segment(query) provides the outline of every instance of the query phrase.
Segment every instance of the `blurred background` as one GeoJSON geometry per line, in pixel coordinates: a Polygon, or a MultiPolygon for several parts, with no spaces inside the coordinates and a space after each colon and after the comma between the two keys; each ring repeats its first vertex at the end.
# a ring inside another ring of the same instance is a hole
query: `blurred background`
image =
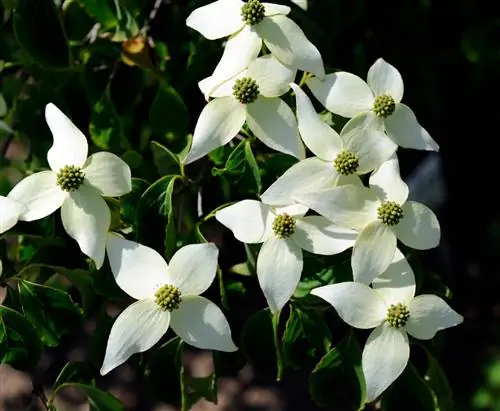
{"type": "MultiPolygon", "coordinates": [[[[453,293],[452,307],[466,317],[463,324],[446,332],[441,362],[455,396],[455,410],[500,410],[500,216],[495,173],[499,163],[498,139],[500,51],[500,11],[498,0],[406,0],[402,1],[344,0],[310,0],[307,12],[295,6],[291,15],[321,52],[328,70],[341,69],[366,78],[367,70],[379,56],[399,69],[405,82],[404,102],[412,108],[420,122],[442,147],[438,157],[415,151],[399,151],[403,176],[408,178],[423,202],[432,203],[442,224],[443,240],[439,249],[421,253],[425,267],[438,275],[453,293]]],[[[90,119],[99,127],[92,99],[93,88],[99,88],[99,73],[112,74],[116,80],[110,91],[118,114],[126,116],[129,104],[135,104],[140,88],[135,86],[142,81],[138,67],[124,61],[119,39],[111,46],[98,38],[94,48],[102,47],[103,57],[90,54],[86,58],[96,59],[92,81],[83,86],[68,87],[73,75],[65,71],[45,71],[35,65],[24,72],[22,65],[6,66],[0,76],[1,91],[9,105],[16,100],[16,114],[8,123],[18,132],[13,140],[7,132],[0,132],[0,182],[5,189],[20,177],[14,169],[1,162],[6,159],[15,162],[42,157],[52,142],[43,118],[43,107],[50,101],[56,102],[83,130],[87,130],[90,119]],[[34,81],[25,81],[32,74],[34,81]]],[[[192,131],[198,115],[205,103],[196,85],[197,81],[211,74],[221,54],[221,41],[210,42],[184,26],[185,19],[192,10],[209,2],[179,0],[143,1],[140,14],[149,27],[147,34],[155,43],[149,61],[138,63],[160,67],[186,104],[189,115],[187,127],[192,131]]],[[[307,375],[293,371],[280,385],[273,382],[274,373],[246,365],[236,377],[221,379],[219,406],[202,401],[195,410],[242,411],[312,411],[318,409],[308,398],[307,375]]],[[[22,52],[14,37],[12,7],[29,8],[33,18],[33,28],[18,35],[32,35],[38,30],[49,30],[43,15],[37,11],[37,5],[44,0],[1,0],[0,15],[4,17],[0,30],[0,61],[15,62],[22,52]]],[[[89,323],[80,335],[68,337],[57,349],[49,350],[40,365],[38,381],[49,386],[67,359],[83,360],[95,324],[89,323]]],[[[174,410],[178,408],[153,403],[131,369],[124,367],[102,382],[132,410],[174,410]]],[[[0,365],[0,408],[6,411],[42,409],[31,394],[30,377],[0,365]]],[[[64,2],[63,20],[70,41],[86,43],[93,37],[94,21],[80,11],[80,2],[64,2]]],[[[194,374],[210,373],[211,357],[196,351],[186,354],[184,361],[194,374]]],[[[139,105],[125,132],[142,140],[136,125],[149,120],[148,107],[139,105]]],[[[86,409],[81,398],[70,393],[61,400],[62,410],[86,409]]],[[[176,114],[166,113],[167,120],[176,114]]]]}

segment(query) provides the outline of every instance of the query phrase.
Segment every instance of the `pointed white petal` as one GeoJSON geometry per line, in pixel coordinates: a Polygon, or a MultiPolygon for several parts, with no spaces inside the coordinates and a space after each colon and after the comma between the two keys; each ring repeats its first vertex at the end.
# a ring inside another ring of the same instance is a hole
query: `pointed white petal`
{"type": "Polygon", "coordinates": [[[435,214],[427,207],[420,203],[409,201],[402,206],[404,216],[399,223],[394,228],[396,234],[399,240],[409,247],[420,250],[424,250],[433,248],[439,245],[441,235],[439,222],[435,214]]]}
{"type": "Polygon", "coordinates": [[[405,182],[402,179],[400,175],[399,164],[396,152],[390,158],[379,166],[371,175],[369,181],[370,187],[381,201],[395,201],[402,206],[408,198],[409,189],[405,182]]]}
{"type": "Polygon", "coordinates": [[[296,96],[296,107],[298,126],[301,137],[307,147],[317,156],[323,160],[328,161],[333,161],[342,149],[343,145],[341,138],[336,132],[321,119],[315,110],[313,105],[309,98],[299,86],[295,84],[291,84],[296,96]]]}
{"type": "Polygon", "coordinates": [[[269,187],[261,196],[261,200],[265,203],[272,205],[285,205],[294,203],[293,196],[305,192],[312,192],[336,186],[338,175],[333,166],[333,163],[326,162],[315,157],[311,157],[300,161],[292,166],[269,187]]]}
{"type": "Polygon", "coordinates": [[[299,246],[289,239],[280,239],[273,235],[265,241],[259,253],[257,260],[257,272],[259,283],[270,308],[272,313],[280,311],[288,301],[294,292],[299,282],[303,266],[302,252],[299,246]]]}
{"type": "Polygon", "coordinates": [[[309,210],[308,207],[296,203],[288,206],[278,207],[277,207],[273,209],[273,213],[276,215],[283,214],[287,214],[293,217],[301,219],[307,212],[309,210]]]}
{"type": "Polygon", "coordinates": [[[306,83],[313,94],[323,106],[333,113],[349,118],[372,109],[374,98],[372,93],[369,87],[362,79],[355,75],[347,72],[339,72],[328,74],[323,81],[317,78],[312,78],[306,81],[306,83]]]}
{"type": "Polygon", "coordinates": [[[386,316],[387,307],[381,297],[372,289],[364,284],[352,282],[345,282],[331,285],[322,286],[312,290],[311,294],[315,295],[325,300],[333,306],[343,321],[353,327],[361,329],[368,329],[376,327],[383,322],[386,316]]]}
{"type": "Polygon", "coordinates": [[[241,8],[244,3],[238,0],[218,0],[209,4],[194,10],[186,19],[186,25],[195,30],[208,39],[212,40],[222,38],[234,33],[243,27],[244,23],[241,16],[241,8]]]}
{"type": "Polygon", "coordinates": [[[224,97],[222,98],[217,98],[209,102],[202,111],[195,127],[191,149],[187,156],[183,161],[184,164],[188,164],[204,156],[214,149],[226,144],[236,135],[243,125],[245,121],[245,107],[238,102],[232,97],[224,97]]]}
{"type": "Polygon", "coordinates": [[[49,103],[46,107],[45,112],[46,121],[51,131],[54,141],[52,146],[47,153],[47,158],[49,165],[53,171],[57,172],[58,170],[66,165],[72,165],[80,167],[84,165],[88,152],[88,144],[85,136],[72,122],[68,117],[53,104],[49,103]]]}
{"type": "Polygon", "coordinates": [[[167,264],[161,255],[153,249],[135,242],[127,240],[113,233],[109,233],[107,238],[106,249],[111,269],[116,282],[121,289],[132,297],[139,300],[153,297],[157,288],[168,283],[168,279],[167,274],[168,268],[167,264]]]}
{"type": "Polygon", "coordinates": [[[212,75],[209,77],[210,81],[205,83],[202,91],[206,96],[209,95],[216,97],[221,95],[220,90],[218,94],[212,94],[213,90],[223,82],[239,73],[258,57],[262,47],[262,40],[256,32],[252,28],[245,26],[242,30],[229,38],[224,48],[223,54],[212,75]]]}
{"type": "Polygon", "coordinates": [[[408,148],[420,150],[435,151],[439,151],[439,146],[425,129],[420,125],[411,109],[407,106],[401,103],[396,105],[396,108],[393,114],[384,119],[387,135],[396,142],[400,146],[404,148],[408,148]]]}
{"type": "Polygon", "coordinates": [[[246,121],[251,131],[265,144],[271,148],[280,152],[291,155],[302,160],[305,156],[305,150],[299,137],[297,125],[295,117],[289,106],[279,98],[269,98],[259,97],[257,101],[247,106],[247,112],[246,121]]]}
{"type": "Polygon", "coordinates": [[[397,69],[380,57],[369,69],[367,77],[367,83],[373,91],[376,96],[389,94],[398,104],[402,99],[404,90],[403,81],[401,75],[397,69]]]}
{"type": "Polygon", "coordinates": [[[332,255],[340,253],[353,246],[358,234],[355,231],[335,225],[325,218],[320,216],[308,216],[296,222],[296,230],[292,238],[302,249],[315,254],[328,255],[332,255]]]}
{"type": "Polygon", "coordinates": [[[170,261],[168,272],[169,282],[177,287],[184,294],[198,295],[204,292],[212,283],[216,275],[218,254],[218,248],[212,243],[206,243],[202,244],[192,244],[184,246],[175,253],[170,261]]]}
{"type": "Polygon", "coordinates": [[[131,171],[128,165],[120,158],[114,154],[106,152],[99,152],[90,156],[86,162],[83,171],[87,182],[98,192],[103,196],[110,197],[116,197],[121,196],[130,192],[132,188],[131,175],[131,171]]]}
{"type": "Polygon", "coordinates": [[[61,216],[63,225],[68,235],[78,242],[81,251],[95,262],[97,269],[101,267],[104,261],[107,236],[111,220],[111,216],[110,211],[106,203],[103,199],[93,188],[82,185],[79,189],[72,192],[70,194],[63,203],[61,209],[61,216]]]}
{"type": "Polygon", "coordinates": [[[230,327],[228,322],[220,308],[204,297],[189,295],[182,298],[182,302],[177,310],[172,311],[171,316],[171,327],[182,340],[191,345],[198,348],[231,352],[238,350],[232,339],[230,327]]]}
{"type": "Polygon", "coordinates": [[[376,276],[382,274],[393,260],[397,245],[397,239],[393,230],[379,221],[373,221],[366,226],[359,234],[353,248],[351,263],[354,281],[366,284],[370,284],[376,276]]]}
{"type": "Polygon", "coordinates": [[[297,24],[287,17],[283,15],[276,15],[265,19],[254,27],[263,39],[265,44],[274,55],[286,64],[303,71],[312,73],[320,78],[324,78],[325,74],[322,58],[318,50],[307,38],[302,30],[297,24]]]}
{"type": "Polygon", "coordinates": [[[146,299],[147,300],[138,301],[126,308],[118,317],[114,323],[111,330],[108,341],[104,360],[100,373],[104,375],[125,362],[134,354],[146,351],[156,344],[168,329],[170,321],[170,312],[160,310],[152,300],[146,299]]]}
{"type": "Polygon", "coordinates": [[[408,333],[417,339],[426,340],[433,338],[438,331],[455,326],[463,322],[463,317],[452,309],[444,300],[434,295],[421,295],[414,298],[410,303],[408,307],[410,312],[410,316],[405,328],[408,333]]]}
{"type": "Polygon", "coordinates": [[[360,230],[364,228],[367,224],[377,219],[377,210],[379,202],[375,196],[368,188],[351,185],[344,186],[313,192],[294,195],[296,201],[310,208],[339,226],[349,228],[360,230]]]}
{"type": "Polygon", "coordinates": [[[8,197],[0,196],[0,234],[10,229],[18,222],[19,216],[27,210],[27,207],[23,204],[13,199],[8,197]]]}
{"type": "Polygon", "coordinates": [[[289,14],[290,10],[290,7],[282,5],[272,3],[262,2],[265,8],[265,16],[271,16],[280,14],[281,15],[285,15],[289,14]]]}
{"type": "Polygon", "coordinates": [[[294,79],[296,74],[296,70],[286,66],[278,60],[272,54],[268,54],[253,61],[248,67],[247,76],[255,80],[258,85],[260,94],[265,97],[278,97],[288,92],[290,88],[290,84],[294,79]]]}
{"type": "Polygon", "coordinates": [[[273,218],[269,206],[258,201],[254,200],[244,200],[224,208],[216,212],[215,217],[219,222],[231,230],[236,238],[240,241],[246,243],[259,243],[265,240],[266,227],[273,218]]]}
{"type": "Polygon", "coordinates": [[[382,296],[387,305],[402,303],[407,304],[412,300],[415,294],[415,279],[413,271],[411,267],[406,259],[399,249],[397,248],[392,262],[384,273],[374,279],[371,286],[382,296]]]}
{"type": "MultiPolygon", "coordinates": [[[[374,128],[368,129],[362,127],[351,129],[348,135],[342,134],[348,128],[344,127],[340,136],[345,140],[345,149],[359,156],[359,166],[357,172],[359,174],[364,174],[373,170],[379,166],[396,152],[397,145],[381,131],[374,128]]],[[[348,123],[355,123],[362,115],[351,119],[348,123]]]]}
{"type": "Polygon", "coordinates": [[[373,330],[368,339],[363,350],[362,359],[362,367],[365,378],[367,395],[366,402],[372,402],[380,395],[399,377],[406,367],[408,362],[410,353],[408,337],[404,330],[394,328],[385,323],[373,330]]]}
{"type": "Polygon", "coordinates": [[[27,208],[18,218],[22,221],[33,221],[50,215],[60,207],[68,194],[62,190],[57,186],[56,173],[49,171],[42,171],[26,177],[14,186],[8,195],[8,197],[20,203],[24,204],[27,208]]]}

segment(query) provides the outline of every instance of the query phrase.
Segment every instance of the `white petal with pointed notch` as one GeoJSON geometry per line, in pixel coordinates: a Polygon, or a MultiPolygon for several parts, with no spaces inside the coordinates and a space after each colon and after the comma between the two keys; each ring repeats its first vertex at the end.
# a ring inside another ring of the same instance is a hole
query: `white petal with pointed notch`
{"type": "Polygon", "coordinates": [[[116,197],[130,192],[132,188],[130,167],[122,160],[112,153],[101,152],[94,154],[87,158],[88,146],[85,136],[71,121],[68,117],[53,104],[49,103],[46,107],[45,113],[47,123],[53,135],[54,141],[46,157],[52,171],[43,171],[30,175],[19,182],[8,194],[8,198],[22,204],[24,208],[18,219],[22,221],[31,221],[46,217],[60,208],[64,228],[71,237],[77,241],[82,252],[93,260],[98,270],[104,262],[106,238],[111,219],[109,209],[102,196],[116,197]]]}

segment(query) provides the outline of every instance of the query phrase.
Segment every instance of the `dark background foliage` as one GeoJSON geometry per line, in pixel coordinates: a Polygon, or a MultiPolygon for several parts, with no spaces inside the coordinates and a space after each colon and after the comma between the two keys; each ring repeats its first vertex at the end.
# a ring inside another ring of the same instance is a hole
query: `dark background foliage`
{"type": "MultiPolygon", "coordinates": [[[[54,101],[93,141],[93,150],[105,149],[121,155],[129,164],[136,179],[134,192],[126,200],[120,216],[124,224],[131,223],[136,206],[142,219],[136,234],[139,241],[171,254],[175,240],[164,226],[175,221],[183,242],[196,241],[196,189],[179,179],[165,178],[156,184],[148,201],[138,201],[147,186],[162,176],[178,174],[178,166],[168,152],[179,153],[189,144],[188,138],[205,103],[196,83],[211,73],[221,55],[221,41],[208,41],[183,25],[188,13],[208,1],[186,1],[120,0],[123,12],[117,19],[113,1],[83,0],[65,2],[62,12],[51,10],[49,0],[1,0],[0,59],[5,64],[0,76],[1,91],[11,110],[6,120],[16,131],[15,138],[0,134],[0,194],[6,194],[17,175],[13,169],[37,170],[45,165],[45,154],[52,140],[43,116],[44,105],[54,101]],[[132,43],[123,48],[122,41],[138,33],[133,21],[141,29],[147,22],[147,35],[155,43],[135,55],[132,43]],[[28,153],[26,163],[6,155],[16,146],[28,153]],[[87,34],[98,20],[101,24],[92,43],[87,34]],[[174,194],[171,200],[161,196],[170,189],[174,194]],[[151,210],[160,211],[160,225],[151,210]],[[124,63],[124,54],[137,65],[124,63]]],[[[440,145],[447,199],[438,212],[444,236],[441,249],[419,254],[419,262],[426,273],[435,272],[453,293],[452,306],[465,316],[465,322],[436,340],[440,348],[440,363],[453,388],[456,410],[500,410],[499,298],[500,280],[500,230],[495,173],[498,161],[497,129],[500,57],[500,14],[496,0],[414,0],[377,2],[366,0],[312,0],[306,13],[295,7],[291,15],[321,52],[328,70],[342,69],[365,77],[369,66],[380,56],[398,68],[405,82],[405,102],[414,110],[420,121],[440,145]]],[[[205,214],[219,205],[255,194],[260,183],[264,190],[277,175],[294,161],[284,158],[266,163],[266,150],[259,146],[253,148],[256,159],[263,172],[258,181],[247,164],[245,170],[224,168],[230,149],[219,150],[209,157],[222,172],[210,172],[213,165],[207,158],[186,169],[187,176],[203,188],[203,206],[205,214]]],[[[57,216],[28,228],[21,224],[18,232],[48,233],[55,243],[39,243],[29,240],[16,252],[20,263],[53,263],[73,269],[87,268],[75,245],[66,239],[57,216]],[[33,257],[36,246],[43,250],[33,257]]],[[[254,279],[229,275],[225,295],[231,309],[228,315],[238,336],[250,314],[265,306],[254,279]]],[[[308,371],[288,369],[281,387],[289,410],[316,409],[308,399],[308,371]]],[[[221,247],[221,265],[224,272],[246,258],[243,248],[224,230],[210,220],[202,228],[202,233],[221,247]]],[[[101,325],[111,320],[98,308],[105,300],[124,301],[105,268],[102,276],[91,273],[101,293],[92,301],[81,300],[79,294],[72,294],[76,301],[83,303],[87,314],[101,325]]],[[[41,383],[50,387],[65,361],[65,354],[76,340],[63,337],[60,346],[49,351],[56,365],[40,374],[41,383]]],[[[400,150],[401,171],[407,176],[425,159],[426,153],[400,150]]],[[[265,359],[257,366],[260,383],[271,384],[276,370],[263,351],[258,352],[265,359]]],[[[87,284],[74,271],[68,277],[83,290],[87,284]]],[[[331,397],[341,396],[342,387],[331,386],[331,397]]],[[[412,359],[417,367],[426,362],[417,353],[412,359]]],[[[404,409],[424,409],[420,403],[405,404],[404,409]]],[[[242,362],[235,357],[223,360],[222,364],[242,362]]],[[[51,275],[37,271],[37,282],[51,275]]],[[[217,300],[219,291],[214,286],[210,296],[217,300]]],[[[99,363],[100,350],[96,348],[94,362],[99,363]]],[[[341,399],[335,409],[344,409],[341,399]]],[[[147,389],[136,384],[132,389],[147,389]]]]}

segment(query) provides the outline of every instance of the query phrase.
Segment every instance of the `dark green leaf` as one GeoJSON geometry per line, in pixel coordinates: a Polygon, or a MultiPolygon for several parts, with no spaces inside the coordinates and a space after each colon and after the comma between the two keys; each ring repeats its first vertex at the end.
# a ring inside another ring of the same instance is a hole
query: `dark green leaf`
{"type": "Polygon", "coordinates": [[[36,284],[28,281],[20,280],[18,284],[21,301],[25,317],[30,321],[38,332],[43,343],[48,346],[58,346],[61,336],[70,332],[72,328],[81,324],[81,312],[71,299],[68,294],[60,290],[36,284]]]}
{"type": "Polygon", "coordinates": [[[17,312],[9,308],[0,305],[0,317],[2,318],[7,337],[6,344],[0,344],[0,363],[12,365],[16,369],[27,371],[32,371],[38,363],[42,352],[42,345],[38,335],[34,328],[26,318],[17,312]]]}
{"type": "Polygon", "coordinates": [[[109,335],[114,321],[107,313],[105,308],[101,309],[97,318],[96,323],[95,330],[92,336],[92,340],[90,346],[90,356],[92,364],[96,369],[100,369],[103,363],[104,357],[109,335]]]}
{"type": "Polygon", "coordinates": [[[194,377],[188,376],[183,373],[182,378],[183,378],[182,391],[182,400],[181,411],[189,411],[193,405],[203,398],[213,403],[217,404],[217,392],[216,377],[214,373],[206,377],[194,377]]]}
{"type": "Polygon", "coordinates": [[[87,363],[81,362],[68,362],[63,368],[56,379],[52,388],[53,391],[57,391],[62,384],[70,382],[89,383],[92,381],[92,377],[89,373],[89,371],[87,363]]]}
{"type": "Polygon", "coordinates": [[[432,354],[427,350],[426,350],[428,361],[428,367],[425,378],[426,383],[429,385],[437,397],[440,411],[450,411],[454,409],[453,393],[449,384],[447,377],[432,354]]]}
{"type": "Polygon", "coordinates": [[[282,339],[283,352],[286,364],[296,369],[311,368],[330,348],[331,334],[323,318],[316,312],[312,310],[304,311],[295,305],[291,305],[290,313],[282,339]]]}
{"type": "Polygon", "coordinates": [[[77,383],[69,382],[71,383],[65,383],[59,386],[57,390],[54,394],[54,396],[62,390],[66,388],[70,388],[77,389],[83,392],[87,397],[91,410],[100,411],[123,411],[126,409],[123,405],[119,400],[109,393],[103,391],[95,387],[88,385],[77,383]]]}
{"type": "Polygon", "coordinates": [[[121,215],[122,221],[128,224],[134,224],[136,221],[137,215],[137,206],[143,194],[149,186],[149,182],[145,180],[137,178],[132,178],[132,191],[125,195],[120,198],[121,210],[121,215]]]}
{"type": "Polygon", "coordinates": [[[104,28],[109,28],[115,26],[117,23],[116,12],[113,5],[112,0],[78,0],[78,1],[90,16],[94,17],[97,20],[102,24],[104,28]]]}
{"type": "Polygon", "coordinates": [[[19,0],[14,10],[13,17],[13,25],[15,34],[18,42],[25,52],[40,66],[55,69],[67,68],[72,63],[72,59],[70,49],[68,45],[66,35],[63,28],[60,14],[53,0],[19,0]]]}
{"type": "Polygon", "coordinates": [[[179,160],[178,156],[161,144],[155,141],[151,141],[151,150],[153,154],[154,162],[160,175],[164,175],[173,174],[179,173],[180,169],[179,160]]]}

